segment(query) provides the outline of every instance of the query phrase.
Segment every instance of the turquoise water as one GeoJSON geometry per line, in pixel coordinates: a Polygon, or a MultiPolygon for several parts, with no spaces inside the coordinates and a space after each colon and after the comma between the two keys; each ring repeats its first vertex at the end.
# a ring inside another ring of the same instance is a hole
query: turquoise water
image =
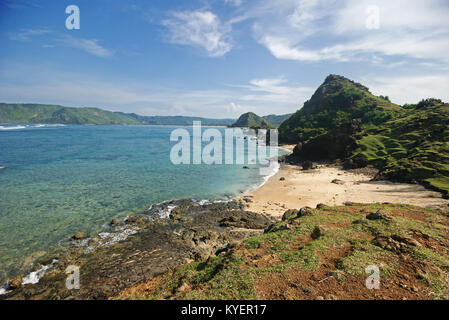
{"type": "MultiPolygon", "coordinates": [[[[137,126],[41,126],[31,125],[12,126],[0,125],[0,274],[17,272],[19,268],[26,267],[38,256],[55,248],[77,231],[81,231],[89,235],[94,235],[106,229],[112,218],[121,217],[146,209],[152,204],[175,199],[189,198],[218,200],[229,198],[260,184],[263,180],[256,165],[250,165],[250,170],[244,170],[241,165],[172,165],[169,156],[171,148],[175,143],[169,140],[170,134],[175,127],[137,126]]],[[[218,128],[222,133],[224,128],[218,128]]]]}

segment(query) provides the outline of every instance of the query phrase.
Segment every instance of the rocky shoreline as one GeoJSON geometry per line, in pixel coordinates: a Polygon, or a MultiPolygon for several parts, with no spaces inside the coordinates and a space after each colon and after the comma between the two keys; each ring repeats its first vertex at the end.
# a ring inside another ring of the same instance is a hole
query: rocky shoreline
{"type": "Polygon", "coordinates": [[[45,259],[40,259],[38,268],[53,263],[52,268],[35,284],[22,284],[20,280],[24,276],[9,281],[11,290],[2,295],[0,299],[107,299],[116,295],[125,289],[156,276],[167,272],[186,263],[197,260],[206,260],[252,236],[261,234],[276,221],[269,216],[247,211],[245,202],[235,200],[227,202],[206,203],[189,200],[179,200],[156,205],[141,214],[132,215],[122,221],[114,220],[110,233],[104,233],[90,239],[75,239],[71,247],[45,259]],[[67,275],[65,271],[68,266],[78,266],[80,271],[80,290],[67,290],[66,285],[67,275]]]}

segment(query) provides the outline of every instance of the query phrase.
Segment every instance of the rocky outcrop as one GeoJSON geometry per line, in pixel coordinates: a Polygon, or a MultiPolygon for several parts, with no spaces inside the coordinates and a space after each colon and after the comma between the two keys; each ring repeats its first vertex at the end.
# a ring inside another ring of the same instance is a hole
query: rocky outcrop
{"type": "Polygon", "coordinates": [[[137,228],[138,232],[117,243],[97,246],[95,250],[90,250],[89,241],[76,241],[70,251],[62,251],[55,257],[58,261],[56,269],[48,272],[37,284],[18,287],[6,295],[0,297],[2,299],[106,299],[133,285],[173,269],[189,261],[206,259],[234,244],[241,242],[251,236],[261,234],[274,222],[266,216],[244,210],[245,206],[242,202],[213,203],[202,205],[190,200],[182,200],[159,205],[158,210],[170,212],[170,219],[161,219],[154,215],[150,216],[151,210],[139,215],[133,215],[124,220],[124,224],[111,226],[111,228],[137,228]],[[80,267],[80,278],[81,286],[79,290],[69,290],[65,287],[67,275],[65,271],[70,264],[80,267]]]}
{"type": "Polygon", "coordinates": [[[334,129],[325,134],[321,135],[306,142],[301,142],[296,146],[292,155],[288,159],[294,163],[306,161],[338,160],[337,159],[343,160],[347,159],[357,147],[357,140],[362,134],[362,121],[355,119],[349,122],[341,124],[334,129]]]}

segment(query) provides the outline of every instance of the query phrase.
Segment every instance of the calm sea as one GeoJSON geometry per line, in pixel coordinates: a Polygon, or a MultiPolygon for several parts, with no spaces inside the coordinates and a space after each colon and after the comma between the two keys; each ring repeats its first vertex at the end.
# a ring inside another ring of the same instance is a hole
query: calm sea
{"type": "MultiPolygon", "coordinates": [[[[240,165],[173,165],[170,160],[170,151],[175,142],[170,142],[170,133],[176,128],[167,126],[70,126],[48,125],[0,125],[0,277],[18,272],[20,268],[26,267],[37,257],[54,249],[76,232],[81,231],[88,235],[94,235],[105,230],[113,217],[122,217],[144,210],[152,204],[170,200],[187,198],[217,200],[227,199],[261,184],[265,178],[259,174],[258,165],[247,165],[251,168],[247,171],[240,165]]],[[[223,133],[225,128],[217,128],[223,133]]]]}

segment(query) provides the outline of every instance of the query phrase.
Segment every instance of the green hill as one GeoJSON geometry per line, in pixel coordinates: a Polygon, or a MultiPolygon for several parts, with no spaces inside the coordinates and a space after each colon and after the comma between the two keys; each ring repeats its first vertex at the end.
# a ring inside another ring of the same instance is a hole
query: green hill
{"type": "Polygon", "coordinates": [[[402,108],[381,97],[373,96],[366,87],[341,76],[335,75],[329,75],[325,81],[317,90],[309,101],[305,102],[304,107],[298,111],[285,121],[282,124],[279,128],[279,137],[280,141],[290,143],[296,143],[299,141],[305,141],[323,134],[336,127],[341,123],[355,119],[361,119],[364,127],[377,125],[393,118],[403,113],[402,108]]]}
{"type": "Polygon", "coordinates": [[[287,114],[283,115],[273,115],[263,116],[262,118],[264,119],[272,125],[278,127],[287,119],[293,115],[291,114],[287,114]]]}
{"type": "Polygon", "coordinates": [[[255,113],[250,112],[242,115],[240,117],[232,126],[232,127],[253,128],[267,128],[265,129],[273,128],[273,126],[264,119],[261,117],[255,114],[255,113]]]}
{"type": "Polygon", "coordinates": [[[435,99],[427,99],[415,106],[410,106],[405,115],[401,117],[388,121],[378,127],[367,130],[366,135],[357,141],[358,147],[345,164],[350,167],[359,167],[369,163],[381,169],[381,176],[398,181],[406,181],[420,183],[441,191],[449,197],[449,105],[435,99]]]}
{"type": "Polygon", "coordinates": [[[130,125],[141,124],[138,120],[126,115],[103,110],[96,108],[73,108],[54,105],[28,104],[10,104],[0,103],[0,123],[46,123],[51,124],[55,123],[62,124],[98,124],[102,125],[109,124],[115,124],[130,125]]]}
{"type": "Polygon", "coordinates": [[[449,197],[449,105],[437,99],[426,99],[415,105],[408,105],[401,107],[391,103],[386,97],[377,97],[371,94],[367,88],[343,77],[331,75],[318,89],[309,101],[304,104],[304,108],[282,123],[279,129],[281,141],[298,144],[289,160],[293,162],[331,160],[340,160],[347,168],[358,168],[372,165],[380,170],[379,179],[389,179],[394,181],[418,183],[440,191],[449,197]]]}
{"type": "Polygon", "coordinates": [[[12,104],[0,103],[0,123],[45,123],[52,124],[56,123],[61,124],[88,124],[105,125],[109,124],[122,125],[192,125],[193,121],[201,121],[203,125],[230,125],[235,122],[235,119],[213,119],[197,117],[171,116],[141,116],[133,113],[129,114],[120,112],[112,112],[103,110],[96,108],[74,108],[55,105],[29,104],[12,104]]]}

